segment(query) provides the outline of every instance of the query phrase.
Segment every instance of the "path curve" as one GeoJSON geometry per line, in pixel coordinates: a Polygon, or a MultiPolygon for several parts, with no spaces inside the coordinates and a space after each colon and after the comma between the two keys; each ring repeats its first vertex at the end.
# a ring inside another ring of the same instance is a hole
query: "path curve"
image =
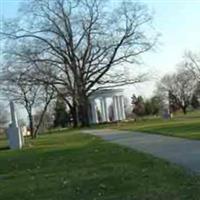
{"type": "Polygon", "coordinates": [[[200,173],[200,141],[180,138],[160,135],[143,133],[139,132],[123,131],[107,129],[98,129],[100,130],[94,129],[96,130],[85,130],[82,132],[86,133],[101,137],[105,140],[122,145],[126,146],[139,151],[151,154],[157,157],[164,159],[168,161],[182,166],[196,173],[200,173]]]}

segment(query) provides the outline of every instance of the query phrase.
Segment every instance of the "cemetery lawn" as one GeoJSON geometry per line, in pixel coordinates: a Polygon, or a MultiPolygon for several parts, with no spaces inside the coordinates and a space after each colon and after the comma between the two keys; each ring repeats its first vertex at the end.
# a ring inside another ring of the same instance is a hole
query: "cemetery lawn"
{"type": "Polygon", "coordinates": [[[197,112],[191,112],[184,116],[184,115],[180,114],[171,119],[167,120],[162,119],[158,117],[157,118],[153,117],[147,117],[141,118],[135,121],[124,122],[115,124],[105,125],[99,125],[95,127],[98,128],[110,128],[122,130],[135,131],[164,135],[178,137],[186,138],[191,139],[195,139],[200,140],[200,113],[199,111],[197,112]]]}
{"type": "Polygon", "coordinates": [[[199,118],[191,118],[187,117],[179,118],[181,117],[176,117],[173,119],[168,120],[158,119],[154,119],[142,120],[138,122],[134,123],[135,122],[130,122],[123,124],[120,125],[119,129],[137,131],[145,132],[171,136],[186,138],[191,139],[195,139],[199,140],[200,138],[200,115],[199,118]]]}
{"type": "Polygon", "coordinates": [[[11,200],[106,200],[170,200],[185,200],[200,199],[200,177],[188,174],[183,169],[164,161],[145,154],[134,151],[130,149],[106,142],[96,137],[88,135],[81,134],[76,131],[66,131],[58,133],[42,135],[36,140],[26,140],[27,146],[21,151],[13,151],[4,149],[5,142],[0,141],[0,199],[11,200]]]}

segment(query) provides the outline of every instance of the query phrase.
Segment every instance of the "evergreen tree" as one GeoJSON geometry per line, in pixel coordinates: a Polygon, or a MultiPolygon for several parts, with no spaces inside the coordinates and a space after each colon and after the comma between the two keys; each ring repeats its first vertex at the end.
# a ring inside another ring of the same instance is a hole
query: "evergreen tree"
{"type": "Polygon", "coordinates": [[[63,99],[58,97],[56,103],[55,108],[54,123],[54,127],[67,127],[69,122],[69,115],[66,110],[66,105],[63,99]]]}
{"type": "Polygon", "coordinates": [[[145,109],[143,97],[141,96],[136,97],[134,94],[132,97],[133,110],[133,114],[134,113],[138,116],[144,116],[145,114],[145,109]]]}
{"type": "Polygon", "coordinates": [[[161,99],[157,96],[153,96],[150,101],[151,101],[151,114],[154,115],[158,115],[160,110],[161,99]]]}

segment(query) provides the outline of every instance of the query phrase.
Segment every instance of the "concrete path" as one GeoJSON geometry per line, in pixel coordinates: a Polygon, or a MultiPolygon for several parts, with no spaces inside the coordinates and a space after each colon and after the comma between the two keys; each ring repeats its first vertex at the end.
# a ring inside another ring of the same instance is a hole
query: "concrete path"
{"type": "Polygon", "coordinates": [[[100,130],[85,130],[84,133],[88,133],[93,135],[98,136],[108,141],[126,146],[142,152],[148,153],[153,155],[157,157],[165,159],[171,162],[182,166],[189,170],[194,171],[192,172],[200,173],[200,141],[191,140],[160,135],[150,134],[135,132],[121,131],[115,130],[104,129],[100,130]]]}

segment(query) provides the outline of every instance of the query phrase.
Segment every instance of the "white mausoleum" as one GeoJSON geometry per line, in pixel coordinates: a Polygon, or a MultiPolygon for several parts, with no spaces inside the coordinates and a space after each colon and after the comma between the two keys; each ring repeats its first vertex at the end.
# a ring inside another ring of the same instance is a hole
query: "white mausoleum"
{"type": "Polygon", "coordinates": [[[108,103],[108,99],[110,99],[112,100],[113,112],[113,117],[112,121],[121,121],[126,119],[125,112],[124,103],[124,99],[123,90],[121,89],[103,89],[105,90],[100,90],[95,92],[90,98],[91,112],[91,123],[96,123],[94,124],[101,122],[110,122],[109,111],[108,103]],[[101,121],[99,121],[98,116],[98,106],[97,101],[98,99],[100,103],[100,107],[99,111],[101,115],[101,121]]]}

